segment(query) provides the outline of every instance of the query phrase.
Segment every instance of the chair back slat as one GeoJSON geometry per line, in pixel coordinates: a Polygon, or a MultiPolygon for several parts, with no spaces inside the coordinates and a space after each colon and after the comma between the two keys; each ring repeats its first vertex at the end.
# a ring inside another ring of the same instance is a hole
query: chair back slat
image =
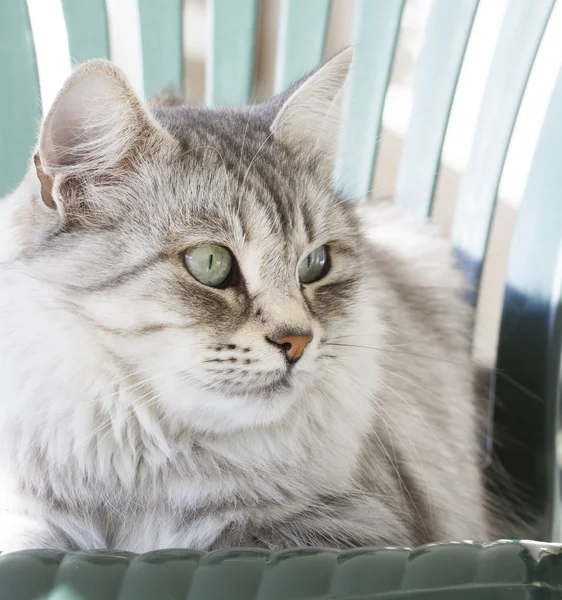
{"type": "Polygon", "coordinates": [[[109,58],[109,40],[106,8],[104,0],[62,0],[62,4],[67,31],[70,57],[73,63],[81,62],[91,58],[109,58]]]}
{"type": "Polygon", "coordinates": [[[0,21],[0,79],[3,91],[0,95],[0,197],[16,187],[20,182],[27,168],[30,155],[36,140],[38,126],[41,114],[40,96],[34,49],[27,8],[25,0],[3,0],[0,21]]]}
{"type": "Polygon", "coordinates": [[[357,0],[354,25],[352,37],[357,49],[357,54],[347,84],[347,88],[342,111],[342,132],[339,156],[336,164],[335,177],[346,197],[358,200],[367,197],[370,188],[385,97],[391,70],[404,2],[403,0],[387,0],[383,1],[357,0]]]}
{"type": "Polygon", "coordinates": [[[520,105],[529,75],[555,0],[532,0],[509,2],[488,77],[468,164],[461,180],[452,232],[452,243],[459,259],[474,286],[473,302],[476,302],[483,260],[485,255],[502,170],[520,105]]]}
{"type": "Polygon", "coordinates": [[[162,90],[171,86],[179,93],[183,93],[183,0],[160,0],[156,3],[152,0],[138,0],[142,51],[143,76],[145,96],[150,98],[162,90]]]}
{"type": "Polygon", "coordinates": [[[208,15],[210,22],[210,55],[207,62],[206,87],[206,101],[208,105],[242,105],[250,101],[254,60],[255,35],[257,12],[257,0],[209,0],[208,15]]]}
{"type": "Polygon", "coordinates": [[[558,78],[543,125],[511,243],[498,350],[496,397],[494,420],[496,430],[509,433],[495,451],[503,466],[515,480],[523,483],[530,515],[535,508],[542,515],[540,539],[550,540],[557,505],[558,491],[555,440],[558,424],[558,405],[560,397],[560,363],[562,344],[562,171],[559,164],[562,153],[562,72],[558,78]]]}
{"type": "Polygon", "coordinates": [[[315,67],[322,61],[325,41],[330,11],[330,0],[308,0],[304,2],[300,0],[282,0],[281,7],[274,88],[276,93],[282,91],[299,78],[315,67]]]}
{"type": "Polygon", "coordinates": [[[395,196],[395,203],[418,217],[426,217],[430,214],[433,196],[447,124],[460,71],[479,0],[434,0],[426,29],[424,45],[416,69],[414,79],[412,113],[407,133],[403,143],[398,172],[395,196]]]}

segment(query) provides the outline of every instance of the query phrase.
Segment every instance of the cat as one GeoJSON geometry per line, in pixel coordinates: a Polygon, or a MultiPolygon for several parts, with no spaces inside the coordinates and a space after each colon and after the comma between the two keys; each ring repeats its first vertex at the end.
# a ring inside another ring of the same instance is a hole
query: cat
{"type": "Polygon", "coordinates": [[[453,267],[448,247],[427,225],[415,223],[386,205],[357,206],[332,190],[341,98],[354,51],[347,49],[270,101],[243,108],[194,108],[165,102],[148,107],[137,97],[121,71],[109,62],[95,59],[75,68],[42,123],[37,150],[21,186],[2,202],[0,222],[0,549],[51,548],[66,550],[111,549],[144,552],[173,546],[206,550],[248,546],[265,548],[415,545],[444,540],[489,539],[469,336],[473,314],[462,298],[464,279],[453,267]]]}

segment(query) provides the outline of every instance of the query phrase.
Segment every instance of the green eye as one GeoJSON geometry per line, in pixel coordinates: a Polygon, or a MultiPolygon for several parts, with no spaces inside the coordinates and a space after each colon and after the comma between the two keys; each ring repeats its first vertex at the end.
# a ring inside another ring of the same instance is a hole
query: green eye
{"type": "Polygon", "coordinates": [[[329,267],[329,258],[327,248],[326,246],[322,246],[317,248],[307,255],[304,260],[300,263],[298,271],[299,281],[304,284],[312,283],[321,279],[327,274],[329,267]]]}
{"type": "Polygon", "coordinates": [[[186,267],[193,277],[203,284],[212,287],[218,287],[225,283],[231,273],[233,261],[231,252],[226,248],[222,246],[213,244],[203,244],[190,248],[185,252],[184,257],[186,267]]]}

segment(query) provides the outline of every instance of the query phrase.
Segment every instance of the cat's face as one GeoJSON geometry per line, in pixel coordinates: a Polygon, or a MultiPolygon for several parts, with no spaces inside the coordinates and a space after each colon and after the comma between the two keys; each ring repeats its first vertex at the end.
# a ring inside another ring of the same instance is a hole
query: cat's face
{"type": "MultiPolygon", "coordinates": [[[[272,135],[272,105],[239,111],[206,111],[183,108],[160,108],[154,112],[160,127],[148,119],[140,128],[142,142],[113,165],[98,167],[88,177],[68,171],[48,190],[58,206],[51,209],[68,224],[53,233],[41,259],[48,277],[63,289],[80,314],[130,376],[127,392],[158,401],[165,411],[201,429],[212,431],[267,424],[282,416],[293,403],[322,381],[346,377],[349,367],[336,344],[368,331],[370,322],[365,249],[351,208],[331,192],[324,156],[314,148],[293,142],[290,129],[285,138],[272,135]]],[[[287,107],[275,107],[277,114],[287,114],[287,107]]],[[[73,161],[64,158],[59,162],[72,165],[73,161]]]]}

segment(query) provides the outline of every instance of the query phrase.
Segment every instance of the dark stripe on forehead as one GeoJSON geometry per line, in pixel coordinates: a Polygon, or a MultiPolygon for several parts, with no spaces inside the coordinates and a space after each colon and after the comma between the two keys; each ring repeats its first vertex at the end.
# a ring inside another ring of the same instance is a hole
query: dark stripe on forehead
{"type": "Polygon", "coordinates": [[[248,115],[218,114],[213,115],[209,113],[203,121],[194,123],[188,138],[182,140],[186,153],[186,159],[188,153],[205,167],[209,168],[207,152],[193,152],[199,146],[207,146],[216,150],[216,161],[224,165],[227,177],[231,177],[236,182],[237,196],[240,203],[244,202],[244,196],[251,194],[264,209],[269,220],[280,228],[282,233],[286,236],[290,235],[296,226],[298,207],[292,192],[295,188],[286,154],[283,149],[277,147],[272,151],[273,142],[269,130],[248,120],[248,115]]]}
{"type": "Polygon", "coordinates": [[[300,202],[300,210],[304,227],[307,237],[309,241],[315,238],[316,230],[314,219],[308,205],[306,201],[300,202]]]}
{"type": "Polygon", "coordinates": [[[283,231],[286,236],[292,233],[295,226],[296,211],[295,203],[291,193],[290,181],[286,180],[286,176],[280,174],[287,168],[282,165],[275,166],[266,161],[260,161],[256,166],[256,174],[264,184],[278,216],[283,231]]]}
{"type": "Polygon", "coordinates": [[[256,131],[253,126],[242,130],[239,122],[223,122],[218,114],[216,120],[207,120],[203,123],[197,124],[196,130],[199,140],[204,141],[209,145],[214,147],[222,156],[229,171],[236,173],[244,171],[258,153],[258,151],[267,137],[263,131],[256,131]]]}
{"type": "MultiPolygon", "coordinates": [[[[243,205],[249,195],[263,208],[269,221],[281,229],[284,225],[276,208],[276,203],[271,201],[270,196],[277,193],[269,178],[260,176],[257,170],[259,164],[264,164],[260,159],[260,154],[269,150],[261,145],[266,136],[261,132],[259,139],[255,139],[255,132],[247,131],[247,138],[242,148],[242,137],[236,138],[227,130],[206,126],[197,130],[197,143],[191,139],[184,146],[186,158],[190,157],[208,170],[210,157],[209,150],[205,151],[204,147],[216,149],[214,161],[225,168],[226,174],[235,184],[226,187],[233,196],[231,200],[237,200],[239,205],[239,217],[246,212],[243,205]],[[200,152],[194,152],[198,146],[202,148],[200,152]]],[[[252,220],[240,218],[246,236],[252,231],[249,225],[252,220]]]]}
{"type": "Polygon", "coordinates": [[[266,210],[270,220],[274,220],[272,210],[277,214],[277,220],[283,232],[290,232],[294,225],[294,204],[288,194],[287,180],[288,167],[283,163],[284,153],[273,153],[271,147],[273,141],[269,137],[269,132],[248,127],[240,136],[233,135],[231,131],[221,131],[220,136],[225,152],[231,156],[236,156],[236,160],[226,165],[230,175],[237,179],[239,194],[243,194],[245,190],[251,189],[254,193],[255,197],[266,210]]]}

